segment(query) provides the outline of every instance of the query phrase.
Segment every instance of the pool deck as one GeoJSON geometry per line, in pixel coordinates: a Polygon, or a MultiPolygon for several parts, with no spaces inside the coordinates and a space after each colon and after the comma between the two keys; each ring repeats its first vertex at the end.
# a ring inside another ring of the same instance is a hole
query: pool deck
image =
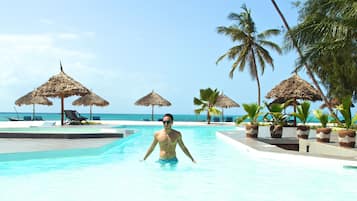
{"type": "Polygon", "coordinates": [[[48,151],[63,150],[91,148],[99,148],[105,146],[118,140],[118,138],[103,138],[97,139],[99,138],[93,139],[94,138],[88,139],[39,139],[21,138],[11,139],[8,138],[4,139],[0,139],[0,154],[18,153],[23,152],[35,152],[48,151]]]}
{"type": "Polygon", "coordinates": [[[221,131],[217,132],[217,136],[236,146],[237,148],[250,153],[257,157],[295,162],[298,161],[302,163],[306,163],[312,165],[323,165],[353,168],[357,168],[357,148],[343,148],[338,145],[336,135],[332,135],[330,143],[324,143],[316,142],[316,140],[313,136],[306,140],[296,138],[295,134],[289,134],[283,133],[283,138],[271,138],[267,135],[264,135],[255,139],[245,137],[245,132],[243,128],[231,131],[221,131]],[[287,150],[278,146],[285,144],[294,144],[298,146],[299,151],[287,150]],[[305,146],[311,147],[306,152],[305,146]]]}

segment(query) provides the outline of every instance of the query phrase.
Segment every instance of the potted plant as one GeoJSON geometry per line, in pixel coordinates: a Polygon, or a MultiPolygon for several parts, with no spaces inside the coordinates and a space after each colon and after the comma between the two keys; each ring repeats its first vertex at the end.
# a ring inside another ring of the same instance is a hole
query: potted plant
{"type": "Polygon", "coordinates": [[[317,128],[316,131],[316,139],[318,142],[322,142],[329,143],[330,141],[330,137],[332,129],[331,128],[327,128],[328,118],[329,118],[329,114],[321,112],[323,111],[321,110],[314,110],[313,113],[316,118],[320,121],[321,125],[321,127],[317,128]]]}
{"type": "Polygon", "coordinates": [[[341,104],[335,108],[341,113],[341,114],[344,119],[342,126],[346,129],[340,130],[338,132],[338,137],[339,145],[343,147],[351,148],[355,147],[355,138],[356,134],[355,130],[351,129],[352,126],[357,119],[357,115],[356,113],[352,119],[351,111],[350,109],[352,104],[351,97],[347,97],[342,100],[342,104],[341,104]]]}
{"type": "Polygon", "coordinates": [[[271,124],[270,129],[270,133],[272,138],[280,138],[282,137],[283,127],[284,124],[287,119],[288,116],[285,114],[283,114],[283,111],[285,107],[285,105],[284,103],[280,104],[281,103],[276,103],[268,104],[265,102],[266,107],[268,110],[268,112],[263,116],[264,120],[270,122],[271,124]]]}
{"type": "Polygon", "coordinates": [[[302,125],[298,125],[296,129],[298,138],[307,139],[310,131],[310,127],[307,125],[306,124],[307,121],[310,113],[310,102],[306,101],[303,101],[297,108],[297,112],[293,112],[292,115],[298,118],[302,123],[302,125]]]}
{"type": "Polygon", "coordinates": [[[251,103],[253,104],[242,104],[244,109],[245,110],[247,114],[237,119],[236,122],[238,124],[242,123],[244,120],[249,119],[250,121],[250,123],[245,125],[246,133],[246,137],[253,138],[257,138],[258,134],[258,122],[257,120],[260,114],[263,107],[255,103],[251,103]]]}

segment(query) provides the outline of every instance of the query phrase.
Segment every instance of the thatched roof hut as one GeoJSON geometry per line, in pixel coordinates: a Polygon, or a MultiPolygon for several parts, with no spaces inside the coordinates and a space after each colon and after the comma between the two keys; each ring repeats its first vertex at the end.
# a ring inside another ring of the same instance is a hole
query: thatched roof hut
{"type": "MultiPolygon", "coordinates": [[[[286,100],[293,99],[294,101],[292,102],[294,107],[294,111],[296,111],[297,99],[308,100],[313,101],[322,100],[321,94],[310,84],[306,81],[302,79],[295,73],[294,74],[294,75],[289,78],[285,80],[284,80],[274,87],[266,96],[266,98],[272,98],[280,100],[286,100]]],[[[294,117],[294,126],[296,126],[296,117],[294,117]]]]}
{"type": "Polygon", "coordinates": [[[146,106],[152,106],[152,120],[154,120],[154,107],[155,105],[160,106],[170,106],[171,104],[169,101],[162,97],[158,94],[153,91],[152,92],[141,98],[135,102],[135,105],[146,106]]]}
{"type": "Polygon", "coordinates": [[[34,96],[33,91],[32,91],[21,97],[15,101],[15,104],[19,106],[24,105],[33,105],[33,116],[32,118],[34,121],[35,117],[35,104],[47,105],[49,106],[54,104],[51,101],[45,97],[41,96],[34,96]]]}
{"type": "Polygon", "coordinates": [[[309,100],[313,101],[322,100],[320,93],[310,84],[306,81],[302,79],[296,74],[293,75],[293,76],[281,82],[276,86],[269,92],[267,93],[266,98],[272,98],[276,99],[283,98],[287,100],[290,99],[298,99],[309,100]]]}
{"type": "Polygon", "coordinates": [[[34,96],[32,91],[21,97],[15,101],[15,104],[19,106],[24,105],[31,105],[35,104],[48,105],[53,105],[53,104],[50,100],[43,96],[34,96]]]}
{"type": "Polygon", "coordinates": [[[233,100],[227,96],[223,94],[222,94],[218,96],[216,101],[215,106],[225,108],[236,107],[240,107],[240,105],[233,100]]]}
{"type": "Polygon", "coordinates": [[[241,106],[229,97],[223,94],[223,93],[218,96],[216,101],[215,106],[220,107],[222,108],[222,112],[221,116],[222,118],[222,122],[224,119],[223,108],[239,107],[241,106]]]}
{"type": "Polygon", "coordinates": [[[79,105],[90,106],[90,119],[92,119],[92,106],[94,105],[103,107],[109,105],[109,102],[96,94],[92,92],[89,93],[83,96],[72,102],[72,105],[79,105]]]}
{"type": "Polygon", "coordinates": [[[47,82],[43,84],[34,91],[34,95],[36,96],[57,97],[61,98],[61,125],[63,125],[64,119],[63,112],[64,114],[64,98],[71,96],[83,96],[90,92],[89,91],[89,90],[80,83],[69,76],[65,73],[64,74],[63,68],[61,62],[60,65],[60,69],[61,69],[60,73],[51,77],[47,82]]]}

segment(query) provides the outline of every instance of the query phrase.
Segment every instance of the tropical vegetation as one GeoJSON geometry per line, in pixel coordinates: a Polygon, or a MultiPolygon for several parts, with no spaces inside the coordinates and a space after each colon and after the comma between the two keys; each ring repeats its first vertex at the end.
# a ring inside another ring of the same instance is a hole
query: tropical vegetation
{"type": "Polygon", "coordinates": [[[266,107],[268,111],[263,117],[264,120],[270,122],[274,125],[279,125],[283,126],[289,116],[288,115],[283,113],[284,109],[288,106],[284,103],[273,103],[269,104],[266,102],[264,102],[265,106],[266,107]]]}
{"type": "Polygon", "coordinates": [[[314,110],[313,113],[316,118],[320,121],[322,127],[325,128],[327,127],[327,123],[329,122],[329,114],[324,112],[321,110],[314,110]]]}
{"type": "Polygon", "coordinates": [[[350,129],[352,126],[357,120],[357,114],[356,114],[352,117],[351,111],[351,107],[352,103],[351,97],[347,97],[343,99],[342,98],[342,103],[338,106],[336,108],[341,114],[343,118],[344,122],[343,120],[342,126],[347,129],[350,129]]]}
{"type": "Polygon", "coordinates": [[[305,54],[300,60],[301,64],[305,62],[311,64],[312,70],[320,79],[322,83],[326,88],[329,96],[338,97],[354,96],[356,100],[357,80],[356,78],[357,74],[357,25],[356,21],[357,17],[357,2],[348,0],[306,0],[300,10],[300,23],[291,30],[291,36],[295,38],[299,46],[303,48],[305,54]]]}
{"type": "Polygon", "coordinates": [[[357,80],[353,79],[357,76],[356,41],[357,37],[356,33],[357,27],[357,23],[355,23],[357,16],[357,2],[348,0],[307,0],[303,3],[296,1],[295,3],[300,10],[300,22],[295,26],[291,30],[277,3],[273,0],[271,1],[282,20],[287,30],[286,39],[289,48],[295,47],[300,57],[300,63],[296,70],[300,70],[303,65],[307,73],[311,79],[314,85],[320,93],[332,116],[339,122],[340,121],[334,112],[332,106],[329,102],[333,97],[338,97],[353,96],[356,101],[357,80]],[[328,99],[323,93],[315,76],[318,76],[327,91],[328,99]]]}
{"type": "Polygon", "coordinates": [[[305,101],[301,103],[299,103],[301,104],[297,106],[297,112],[293,112],[292,115],[296,117],[305,125],[308,120],[310,112],[310,104],[311,106],[310,102],[306,101],[305,101]]]}
{"type": "Polygon", "coordinates": [[[249,66],[249,71],[252,78],[256,80],[257,84],[258,92],[258,100],[257,102],[259,106],[261,101],[261,96],[260,92],[261,88],[258,73],[258,64],[260,67],[261,75],[263,75],[265,68],[266,63],[270,64],[274,70],[273,59],[269,52],[265,47],[267,47],[278,52],[280,55],[281,49],[278,45],[271,41],[266,40],[266,38],[272,36],[280,34],[280,30],[276,29],[269,29],[262,32],[258,33],[251,15],[251,11],[243,4],[242,6],[243,12],[239,13],[232,13],[227,17],[235,22],[233,25],[227,27],[225,26],[220,26],[216,29],[219,34],[223,34],[231,38],[232,42],[238,42],[238,44],[229,49],[229,50],[217,59],[216,64],[217,64],[226,57],[230,60],[234,60],[229,75],[230,78],[233,78],[234,71],[238,68],[241,72],[245,70],[246,64],[249,66]]]}
{"type": "Polygon", "coordinates": [[[239,118],[237,118],[236,123],[239,124],[246,120],[247,119],[249,119],[250,124],[253,125],[257,125],[258,123],[258,118],[260,114],[261,116],[261,111],[263,108],[263,107],[255,103],[250,103],[252,104],[242,104],[243,108],[246,112],[246,114],[239,118]]]}
{"type": "Polygon", "coordinates": [[[199,114],[202,112],[207,111],[207,120],[208,124],[210,124],[212,115],[217,115],[221,114],[221,111],[219,110],[214,106],[216,102],[219,95],[219,91],[216,89],[207,88],[205,89],[200,89],[200,98],[194,97],[193,103],[194,101],[194,105],[199,106],[199,108],[194,110],[195,114],[199,114]]]}

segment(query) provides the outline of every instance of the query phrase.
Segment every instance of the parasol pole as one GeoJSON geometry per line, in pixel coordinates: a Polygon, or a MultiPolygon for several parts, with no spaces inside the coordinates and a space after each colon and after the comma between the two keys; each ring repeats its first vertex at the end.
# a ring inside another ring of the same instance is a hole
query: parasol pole
{"type": "Polygon", "coordinates": [[[152,103],[152,118],[151,118],[153,122],[154,120],[154,105],[152,103]]]}
{"type": "Polygon", "coordinates": [[[92,105],[90,105],[90,120],[94,120],[92,118],[92,105]]]}
{"type": "Polygon", "coordinates": [[[33,115],[32,120],[35,120],[35,104],[33,104],[33,113],[32,117],[33,115]]]}
{"type": "MultiPolygon", "coordinates": [[[[294,113],[296,113],[296,96],[294,99],[294,104],[293,102],[294,106],[294,113]]],[[[294,114],[294,122],[293,126],[296,127],[296,117],[294,114]]]]}
{"type": "Polygon", "coordinates": [[[63,127],[64,123],[64,96],[62,93],[61,98],[61,124],[63,127]]]}
{"type": "Polygon", "coordinates": [[[222,106],[222,112],[221,116],[222,120],[220,121],[224,122],[224,110],[222,106]]]}

